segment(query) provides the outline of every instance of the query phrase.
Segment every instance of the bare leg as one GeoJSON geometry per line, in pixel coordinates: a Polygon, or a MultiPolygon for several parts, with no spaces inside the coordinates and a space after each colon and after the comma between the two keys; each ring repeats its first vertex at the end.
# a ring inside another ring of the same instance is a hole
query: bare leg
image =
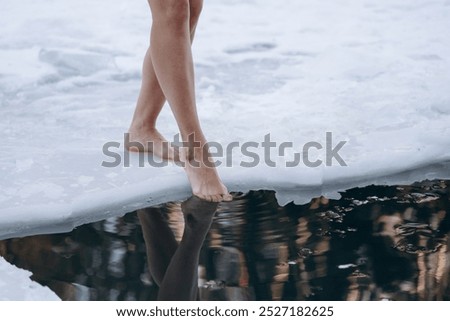
{"type": "Polygon", "coordinates": [[[137,211],[139,219],[142,229],[145,242],[148,261],[149,270],[152,277],[159,287],[161,286],[167,269],[173,256],[177,249],[178,244],[166,220],[164,219],[160,209],[156,208],[145,208],[137,211]]]}
{"type": "MultiPolygon", "coordinates": [[[[140,143],[143,147],[141,151],[136,147],[126,147],[133,152],[152,152],[156,155],[164,159],[168,159],[172,160],[175,158],[173,148],[166,149],[165,146],[169,146],[167,140],[160,134],[156,128],[156,124],[157,118],[163,107],[166,100],[155,73],[151,56],[151,51],[149,47],[144,58],[141,87],[134,115],[129,129],[130,141],[140,143]],[[148,149],[150,143],[152,148],[148,149]]],[[[196,28],[201,10],[202,0],[192,0],[190,7],[190,17],[189,21],[190,39],[192,45],[196,28]]]]}
{"type": "Polygon", "coordinates": [[[150,54],[150,50],[148,50],[144,58],[143,73],[141,88],[137,104],[131,125],[128,131],[130,136],[130,141],[142,144],[142,149],[135,147],[125,146],[129,151],[136,152],[152,152],[156,155],[164,159],[174,159],[173,149],[164,149],[165,146],[169,147],[167,140],[156,130],[156,120],[165,102],[165,98],[158,83],[153,67],[150,54]]]}
{"type": "MultiPolygon", "coordinates": [[[[195,96],[194,72],[190,36],[190,7],[194,0],[149,0],[153,19],[151,38],[150,53],[155,73],[161,88],[172,109],[180,131],[183,141],[188,142],[194,137],[194,142],[201,146],[206,145],[206,139],[202,131],[197,113],[195,96]]],[[[190,148],[189,153],[183,149],[180,152],[180,158],[185,164],[185,169],[192,187],[193,194],[205,200],[219,202],[224,200],[228,201],[232,198],[218,176],[216,168],[209,166],[204,162],[209,160],[209,153],[202,148],[190,148]]]]}
{"type": "Polygon", "coordinates": [[[218,203],[208,202],[194,196],[182,203],[182,210],[185,217],[185,227],[183,236],[178,248],[172,258],[166,272],[158,294],[158,300],[196,300],[198,289],[198,265],[200,252],[202,245],[211,225],[218,203]]]}

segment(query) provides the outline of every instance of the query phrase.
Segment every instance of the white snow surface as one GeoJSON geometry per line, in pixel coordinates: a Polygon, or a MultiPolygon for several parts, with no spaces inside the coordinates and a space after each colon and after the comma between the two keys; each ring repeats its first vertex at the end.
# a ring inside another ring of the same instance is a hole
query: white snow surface
{"type": "MultiPolygon", "coordinates": [[[[193,47],[196,71],[198,110],[208,139],[226,146],[232,142],[261,142],[268,133],[276,143],[293,142],[296,151],[300,153],[305,142],[316,141],[324,145],[326,132],[333,132],[333,145],[340,141],[348,141],[339,153],[348,166],[322,166],[311,168],[304,165],[288,168],[282,164],[293,159],[292,151],[275,158],[277,166],[271,167],[263,163],[253,168],[242,167],[239,162],[250,160],[237,149],[233,150],[231,166],[220,165],[219,171],[230,190],[275,189],[280,203],[306,201],[309,197],[333,193],[344,187],[387,181],[386,177],[395,177],[388,182],[409,182],[413,180],[449,176],[450,138],[450,0],[282,0],[206,0],[193,47]]],[[[122,142],[130,122],[140,86],[141,64],[149,42],[150,12],[146,1],[107,0],[23,0],[11,1],[1,0],[0,37],[0,129],[1,133],[0,176],[0,238],[69,230],[77,225],[124,213],[139,207],[187,197],[191,191],[182,168],[174,166],[159,168],[148,165],[143,168],[137,166],[137,155],[133,156],[131,167],[105,168],[101,162],[112,160],[101,152],[103,145],[110,141],[122,142]]],[[[178,128],[167,105],[158,122],[159,130],[171,140],[178,128]]],[[[325,157],[322,151],[310,154],[312,160],[325,157]]],[[[250,149],[263,157],[263,149],[250,149]]]]}
{"type": "Polygon", "coordinates": [[[36,282],[32,281],[30,277],[32,273],[15,267],[7,262],[0,256],[0,301],[51,301],[60,300],[58,296],[47,287],[42,286],[36,282]]]}

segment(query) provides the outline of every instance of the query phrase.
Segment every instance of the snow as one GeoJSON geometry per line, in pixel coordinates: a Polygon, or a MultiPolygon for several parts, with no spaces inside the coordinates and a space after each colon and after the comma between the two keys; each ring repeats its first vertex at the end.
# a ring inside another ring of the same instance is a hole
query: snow
{"type": "MultiPolygon", "coordinates": [[[[271,167],[263,163],[254,168],[243,168],[239,162],[248,160],[237,148],[232,151],[232,167],[220,166],[219,170],[230,190],[275,189],[280,203],[302,202],[321,194],[336,196],[336,191],[345,187],[372,183],[399,182],[406,183],[418,179],[450,177],[450,40],[447,35],[450,25],[450,0],[326,0],[322,1],[292,0],[279,1],[259,0],[233,1],[207,0],[205,4],[194,45],[199,113],[208,139],[226,146],[232,142],[262,142],[267,133],[276,143],[292,142],[299,153],[307,142],[316,141],[325,146],[327,132],[332,132],[334,145],[341,141],[347,141],[340,153],[348,166],[322,166],[311,168],[304,165],[288,168],[282,164],[292,159],[292,150],[283,157],[272,155],[278,166],[271,167]]],[[[0,238],[38,233],[66,231],[80,224],[124,213],[139,207],[190,196],[189,186],[182,169],[175,166],[139,168],[136,154],[131,158],[132,167],[101,167],[102,162],[111,160],[102,153],[103,144],[110,141],[122,142],[131,118],[139,88],[141,64],[148,42],[150,15],[146,1],[102,0],[93,1],[83,0],[3,1],[0,23],[0,129],[2,136],[0,162],[0,238]]],[[[163,134],[171,139],[178,129],[167,105],[161,115],[158,125],[163,134]]],[[[322,150],[311,154],[311,159],[326,157],[322,150]]],[[[264,150],[255,150],[262,159],[264,150]]]]}
{"type": "Polygon", "coordinates": [[[15,267],[7,262],[0,256],[0,301],[23,301],[27,300],[40,301],[51,301],[60,300],[48,287],[44,287],[30,279],[32,273],[15,267]]]}

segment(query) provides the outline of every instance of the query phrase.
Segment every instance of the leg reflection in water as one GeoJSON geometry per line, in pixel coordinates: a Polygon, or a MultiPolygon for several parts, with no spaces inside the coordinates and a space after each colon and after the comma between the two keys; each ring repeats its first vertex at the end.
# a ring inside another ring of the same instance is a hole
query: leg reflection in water
{"type": "Polygon", "coordinates": [[[218,203],[206,201],[194,196],[180,204],[185,220],[185,225],[182,239],[178,244],[172,231],[159,208],[150,208],[139,210],[138,215],[142,228],[147,252],[149,268],[151,275],[159,287],[158,300],[196,300],[198,289],[198,266],[200,251],[206,236],[209,230],[215,213],[217,209],[218,203]]]}

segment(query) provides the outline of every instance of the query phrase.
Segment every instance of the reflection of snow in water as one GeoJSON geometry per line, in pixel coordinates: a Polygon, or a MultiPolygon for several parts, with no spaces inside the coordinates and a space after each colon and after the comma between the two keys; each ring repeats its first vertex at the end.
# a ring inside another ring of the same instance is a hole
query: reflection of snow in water
{"type": "MultiPolygon", "coordinates": [[[[323,143],[325,132],[332,131],[336,141],[348,140],[342,154],[349,167],[290,168],[261,166],[249,169],[236,167],[243,158],[238,149],[234,151],[234,168],[220,168],[231,190],[276,189],[281,203],[293,200],[304,201],[323,192],[364,181],[369,184],[374,178],[449,159],[450,79],[450,43],[446,34],[450,27],[449,8],[445,1],[404,0],[324,1],[319,3],[300,0],[286,0],[281,7],[276,1],[229,1],[211,0],[206,3],[194,46],[196,62],[199,111],[210,139],[224,144],[253,140],[260,142],[269,131],[276,142],[293,141],[296,147],[313,140],[323,143]],[[299,190],[308,190],[310,195],[302,196],[299,190]]],[[[90,2],[69,0],[61,2],[23,0],[2,5],[0,49],[0,113],[3,152],[0,156],[0,210],[1,234],[27,234],[34,228],[66,222],[66,229],[86,221],[123,213],[133,208],[130,204],[141,204],[151,197],[151,204],[188,196],[189,188],[182,170],[174,167],[158,168],[104,168],[99,165],[105,159],[100,148],[109,140],[121,140],[130,120],[139,87],[141,63],[147,45],[150,20],[146,1],[123,2],[115,0],[90,2]]],[[[163,112],[159,123],[162,132],[170,138],[178,129],[167,107],[163,112]]],[[[419,178],[443,177],[443,172],[431,171],[419,178]]],[[[401,182],[411,182],[412,177],[403,177],[401,182]]]]}

